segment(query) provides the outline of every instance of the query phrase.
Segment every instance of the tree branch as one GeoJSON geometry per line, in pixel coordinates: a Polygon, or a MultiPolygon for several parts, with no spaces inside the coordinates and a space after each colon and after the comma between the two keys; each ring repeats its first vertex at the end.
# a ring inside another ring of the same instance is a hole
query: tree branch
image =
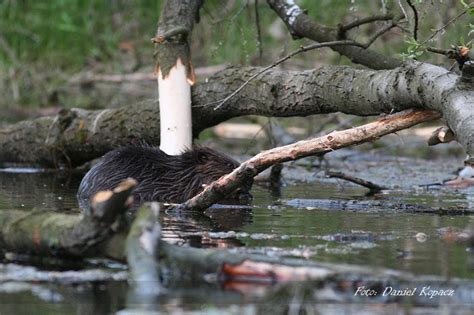
{"type": "Polygon", "coordinates": [[[360,26],[366,24],[375,22],[380,21],[392,20],[394,18],[393,14],[386,14],[384,15],[376,15],[358,19],[345,25],[339,25],[338,30],[338,36],[340,39],[345,38],[345,36],[346,32],[352,29],[360,26]]]}
{"type": "Polygon", "coordinates": [[[452,18],[442,26],[434,31],[430,36],[420,43],[420,46],[422,46],[435,37],[438,33],[442,31],[446,28],[451,24],[453,23],[459,18],[468,12],[468,11],[473,9],[474,7],[469,7],[462,11],[452,18]]]}
{"type": "MultiPolygon", "coordinates": [[[[315,22],[309,17],[292,1],[282,0],[266,0],[270,6],[286,24],[290,32],[294,38],[307,38],[319,42],[329,42],[338,40],[338,30],[321,25],[315,22]]],[[[401,61],[397,59],[380,54],[371,50],[360,47],[352,46],[334,46],[332,49],[347,57],[353,62],[374,69],[392,69],[401,65],[401,61]]]]}
{"type": "Polygon", "coordinates": [[[399,17],[392,20],[391,23],[382,28],[373,35],[368,40],[362,47],[366,49],[370,47],[375,40],[396,26],[397,26],[397,22],[402,18],[400,17],[399,17]]]}
{"type": "Polygon", "coordinates": [[[230,193],[252,178],[272,165],[298,159],[309,156],[320,155],[348,146],[374,140],[382,136],[413,126],[422,122],[430,121],[441,117],[438,113],[431,111],[411,110],[382,118],[368,124],[347,130],[333,132],[325,136],[307,140],[300,141],[286,146],[276,148],[262,152],[243,163],[231,173],[208,185],[200,194],[177,207],[185,209],[203,210],[230,193]]]}
{"type": "Polygon", "coordinates": [[[413,12],[414,16],[414,22],[413,33],[413,37],[415,40],[416,41],[418,37],[418,25],[419,21],[418,12],[415,6],[411,1],[412,0],[407,0],[407,4],[409,5],[413,12]]]}
{"type": "Polygon", "coordinates": [[[325,172],[328,177],[335,178],[343,179],[362,186],[367,188],[369,189],[371,193],[379,192],[388,188],[360,178],[346,174],[342,172],[334,171],[327,171],[325,172]]]}

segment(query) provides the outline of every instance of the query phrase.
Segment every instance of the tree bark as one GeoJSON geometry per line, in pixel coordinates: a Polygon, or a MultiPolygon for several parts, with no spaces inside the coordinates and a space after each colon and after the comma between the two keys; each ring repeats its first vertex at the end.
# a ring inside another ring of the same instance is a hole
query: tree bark
{"type": "Polygon", "coordinates": [[[88,257],[97,255],[100,243],[108,238],[116,232],[119,226],[118,221],[128,208],[126,201],[136,184],[135,180],[125,180],[112,191],[100,192],[94,196],[91,209],[82,214],[69,214],[38,210],[27,211],[13,210],[0,210],[0,249],[20,253],[26,253],[44,256],[71,257],[88,257]]]}
{"type": "MultiPolygon", "coordinates": [[[[328,66],[300,72],[272,69],[259,76],[221,107],[214,109],[215,102],[223,99],[261,68],[251,67],[231,67],[220,72],[193,88],[193,133],[196,137],[202,130],[234,117],[249,115],[284,117],[340,112],[363,116],[399,111],[409,108],[426,108],[440,112],[473,162],[474,148],[474,90],[471,83],[462,81],[458,75],[436,66],[418,62],[410,62],[392,70],[362,70],[340,66],[328,66]]],[[[25,121],[0,130],[0,162],[19,162],[52,166],[61,163],[75,166],[97,157],[118,146],[137,141],[143,141],[153,144],[159,143],[158,107],[149,102],[121,108],[96,111],[74,109],[60,113],[56,118],[43,118],[31,121],[25,121]]]]}
{"type": "Polygon", "coordinates": [[[188,38],[191,33],[195,20],[199,20],[199,11],[202,1],[191,0],[173,1],[165,1],[161,14],[156,37],[155,36],[157,63],[155,69],[158,84],[161,128],[160,129],[160,149],[169,155],[178,155],[192,146],[191,86],[195,81],[188,42],[188,38]]]}
{"type": "Polygon", "coordinates": [[[126,247],[127,261],[131,278],[129,282],[134,288],[135,293],[140,296],[155,296],[164,291],[161,285],[159,273],[159,263],[157,258],[160,247],[161,227],[158,221],[160,206],[157,202],[143,206],[137,211],[126,241],[126,247]]]}

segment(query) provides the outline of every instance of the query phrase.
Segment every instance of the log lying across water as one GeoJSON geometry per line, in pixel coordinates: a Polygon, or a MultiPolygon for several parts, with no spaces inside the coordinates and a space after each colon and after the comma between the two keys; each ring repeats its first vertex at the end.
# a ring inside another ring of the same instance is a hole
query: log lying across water
{"type": "MultiPolygon", "coordinates": [[[[262,69],[253,67],[231,67],[216,74],[205,82],[196,85],[192,91],[193,119],[193,133],[196,137],[202,130],[234,117],[249,115],[276,117],[304,116],[338,112],[362,116],[375,115],[413,108],[431,109],[441,113],[447,124],[454,133],[468,155],[474,155],[473,133],[474,129],[473,111],[474,93],[471,83],[462,81],[460,76],[434,65],[416,62],[409,62],[398,68],[382,71],[364,70],[338,66],[328,66],[300,72],[272,69],[257,77],[234,97],[216,110],[216,104],[238,88],[249,78],[262,69]]],[[[146,102],[119,108],[91,111],[80,109],[63,110],[59,115],[22,122],[0,129],[0,162],[16,162],[51,166],[58,165],[77,166],[98,157],[115,148],[136,141],[145,141],[152,144],[159,143],[160,133],[158,104],[146,102]]]]}
{"type": "Polygon", "coordinates": [[[221,178],[205,188],[201,193],[178,207],[197,210],[203,210],[207,208],[242,185],[251,178],[273,165],[310,156],[320,156],[332,151],[349,146],[375,140],[383,136],[415,125],[424,122],[440,118],[440,114],[436,112],[428,110],[409,110],[380,118],[373,122],[357,127],[345,130],[331,132],[330,134],[320,137],[302,141],[268,150],[260,153],[243,163],[231,173],[221,178]]]}

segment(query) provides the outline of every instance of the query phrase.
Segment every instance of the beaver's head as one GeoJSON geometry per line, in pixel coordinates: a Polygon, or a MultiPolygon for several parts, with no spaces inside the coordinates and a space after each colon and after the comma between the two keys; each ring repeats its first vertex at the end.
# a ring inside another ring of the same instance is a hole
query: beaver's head
{"type": "MultiPolygon", "coordinates": [[[[208,147],[197,146],[192,149],[185,152],[180,156],[182,166],[185,171],[179,181],[183,180],[184,189],[182,189],[183,195],[182,201],[188,200],[203,190],[205,186],[210,184],[221,177],[230,173],[240,165],[237,161],[223,153],[217,151],[208,147]]],[[[252,198],[249,192],[254,181],[251,180],[243,186],[236,189],[233,194],[229,196],[225,196],[225,199],[237,199],[247,201],[252,198]]]]}

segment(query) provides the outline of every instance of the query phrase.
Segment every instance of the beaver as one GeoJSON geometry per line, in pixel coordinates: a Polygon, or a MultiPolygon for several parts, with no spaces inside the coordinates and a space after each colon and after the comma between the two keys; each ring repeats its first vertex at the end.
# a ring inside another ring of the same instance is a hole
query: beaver
{"type": "MultiPolygon", "coordinates": [[[[81,181],[77,196],[81,208],[88,209],[90,197],[100,191],[112,189],[125,179],[130,177],[139,182],[133,193],[134,199],[134,207],[146,201],[157,201],[175,203],[181,203],[191,198],[203,190],[204,186],[209,184],[238,167],[239,163],[232,158],[211,148],[202,146],[196,146],[177,156],[168,155],[157,147],[148,145],[134,146],[130,145],[116,149],[105,154],[99,162],[91,168],[81,181]]],[[[250,182],[236,191],[230,198],[248,201],[251,197],[249,191],[253,182],[250,182]]]]}

